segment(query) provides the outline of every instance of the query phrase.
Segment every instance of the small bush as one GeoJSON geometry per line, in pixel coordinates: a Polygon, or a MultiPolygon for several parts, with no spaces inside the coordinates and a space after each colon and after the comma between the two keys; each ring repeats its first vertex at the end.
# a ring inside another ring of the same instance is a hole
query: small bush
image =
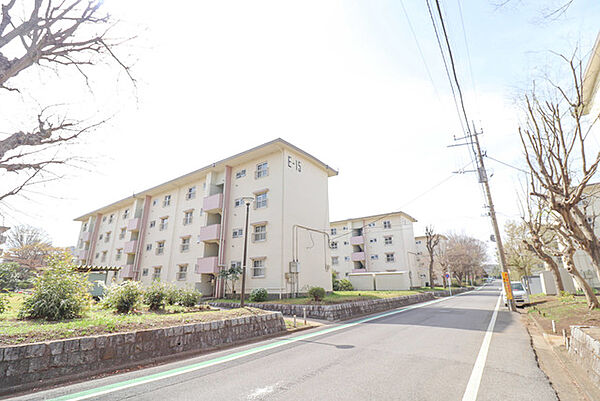
{"type": "Polygon", "coordinates": [[[170,290],[166,284],[159,281],[155,281],[149,287],[144,290],[143,299],[144,303],[148,305],[150,310],[155,311],[164,308],[168,295],[170,290]]]}
{"type": "Polygon", "coordinates": [[[178,302],[181,306],[188,307],[192,307],[197,305],[201,299],[202,293],[194,289],[181,289],[177,292],[179,293],[178,302]]]}
{"type": "Polygon", "coordinates": [[[0,314],[4,313],[7,309],[8,311],[8,300],[6,296],[0,294],[0,314]]]}
{"type": "Polygon", "coordinates": [[[113,285],[109,287],[107,292],[102,301],[102,307],[109,309],[114,309],[120,313],[128,313],[134,310],[139,304],[143,294],[143,291],[139,283],[135,281],[126,281],[118,285],[113,285]]]}
{"type": "Polygon", "coordinates": [[[168,305],[174,305],[178,303],[179,301],[180,296],[180,292],[178,288],[171,284],[167,284],[166,287],[166,298],[165,300],[168,305]]]}
{"type": "Polygon", "coordinates": [[[35,279],[34,284],[33,294],[25,300],[19,314],[19,318],[37,318],[49,320],[57,320],[70,319],[82,316],[90,304],[89,289],[91,285],[85,274],[79,273],[75,270],[72,258],[67,252],[50,256],[48,260],[48,268],[42,275],[35,279]]]}
{"type": "Polygon", "coordinates": [[[338,280],[338,290],[341,291],[351,291],[353,290],[353,286],[349,280],[347,279],[341,279],[343,280],[338,280]]]}
{"type": "Polygon", "coordinates": [[[325,290],[321,287],[311,287],[308,292],[309,296],[315,301],[320,301],[324,299],[325,295],[325,290]]]}
{"type": "Polygon", "coordinates": [[[263,302],[267,300],[268,298],[268,293],[266,289],[262,288],[258,288],[253,290],[252,290],[250,295],[249,300],[253,302],[263,302]]]}

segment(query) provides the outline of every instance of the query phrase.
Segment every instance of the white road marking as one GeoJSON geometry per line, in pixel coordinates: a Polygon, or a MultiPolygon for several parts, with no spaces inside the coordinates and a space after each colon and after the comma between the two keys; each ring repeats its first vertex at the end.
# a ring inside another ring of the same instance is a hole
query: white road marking
{"type": "Polygon", "coordinates": [[[478,391],[485,365],[497,316],[501,301],[501,297],[499,297],[491,319],[488,326],[485,336],[475,363],[463,397],[461,401],[475,401],[477,398],[478,391]]]}
{"type": "Polygon", "coordinates": [[[270,393],[274,392],[275,388],[277,384],[274,386],[267,386],[262,388],[258,388],[256,389],[248,395],[247,399],[249,400],[253,400],[258,399],[270,393]]]}

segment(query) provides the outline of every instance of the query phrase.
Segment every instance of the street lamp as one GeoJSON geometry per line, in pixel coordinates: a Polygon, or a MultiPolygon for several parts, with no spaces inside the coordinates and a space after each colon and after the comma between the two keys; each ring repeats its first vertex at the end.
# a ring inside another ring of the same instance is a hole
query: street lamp
{"type": "Polygon", "coordinates": [[[245,295],[246,270],[247,262],[247,252],[248,232],[249,212],[249,208],[250,204],[254,201],[254,197],[242,197],[241,200],[245,203],[246,207],[245,221],[244,236],[243,259],[242,272],[241,295],[240,302],[240,307],[244,307],[245,295]]]}

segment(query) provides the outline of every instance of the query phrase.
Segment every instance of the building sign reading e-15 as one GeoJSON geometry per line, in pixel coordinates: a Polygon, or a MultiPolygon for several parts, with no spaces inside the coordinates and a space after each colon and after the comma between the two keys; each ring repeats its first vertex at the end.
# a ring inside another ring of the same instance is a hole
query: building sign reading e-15
{"type": "Polygon", "coordinates": [[[297,172],[301,172],[302,170],[301,160],[293,159],[292,156],[288,156],[288,163],[287,163],[289,168],[294,168],[297,172]]]}

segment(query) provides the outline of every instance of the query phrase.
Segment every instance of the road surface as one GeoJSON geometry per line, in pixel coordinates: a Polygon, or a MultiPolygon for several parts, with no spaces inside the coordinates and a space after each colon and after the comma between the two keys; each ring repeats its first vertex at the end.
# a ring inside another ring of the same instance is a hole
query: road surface
{"type": "Polygon", "coordinates": [[[528,334],[516,314],[511,314],[499,303],[500,287],[498,283],[465,294],[371,316],[362,319],[322,327],[283,338],[277,338],[160,366],[70,385],[18,398],[25,400],[59,399],[123,400],[339,400],[557,400],[556,395],[547,378],[537,365],[528,334]]]}

